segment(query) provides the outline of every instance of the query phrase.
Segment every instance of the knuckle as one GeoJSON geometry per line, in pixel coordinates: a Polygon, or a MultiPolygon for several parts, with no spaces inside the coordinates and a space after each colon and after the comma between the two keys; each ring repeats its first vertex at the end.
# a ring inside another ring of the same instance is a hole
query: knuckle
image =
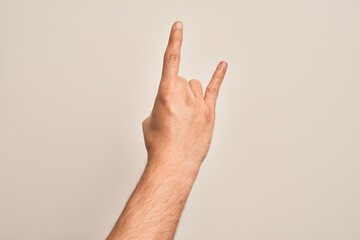
{"type": "Polygon", "coordinates": [[[189,82],[192,84],[197,85],[201,87],[202,87],[202,86],[201,82],[197,79],[191,79],[189,82]]]}
{"type": "Polygon", "coordinates": [[[210,93],[216,96],[218,93],[218,88],[216,86],[210,85],[208,85],[206,90],[210,93]]]}
{"type": "Polygon", "coordinates": [[[170,82],[168,82],[164,83],[166,82],[162,83],[161,84],[158,91],[158,95],[165,95],[173,92],[175,87],[174,83],[170,82]]]}
{"type": "Polygon", "coordinates": [[[158,96],[159,95],[163,97],[169,98],[177,95],[179,91],[180,87],[178,83],[166,83],[168,84],[163,84],[160,88],[158,92],[158,96]]]}
{"type": "Polygon", "coordinates": [[[211,122],[211,116],[210,111],[206,108],[202,108],[204,109],[200,110],[198,116],[199,116],[199,120],[204,124],[207,124],[211,122]]]}
{"type": "Polygon", "coordinates": [[[176,115],[176,104],[168,98],[167,99],[166,98],[164,102],[163,100],[162,106],[165,113],[169,116],[176,115]]]}
{"type": "Polygon", "coordinates": [[[215,118],[215,114],[214,110],[213,112],[209,110],[206,114],[206,123],[210,123],[208,124],[214,123],[215,118]]]}
{"type": "Polygon", "coordinates": [[[178,80],[181,80],[177,82],[181,82],[182,84],[186,83],[187,84],[188,83],[187,79],[181,76],[178,76],[178,80]]]}
{"type": "Polygon", "coordinates": [[[173,111],[174,103],[174,98],[173,94],[169,91],[165,92],[160,93],[162,94],[158,94],[157,98],[158,104],[162,105],[166,109],[170,110],[171,113],[173,111]]]}
{"type": "Polygon", "coordinates": [[[195,98],[193,96],[189,95],[188,95],[185,100],[186,105],[191,106],[195,104],[195,98]]]}
{"type": "Polygon", "coordinates": [[[165,62],[168,63],[176,63],[180,62],[180,55],[176,53],[171,53],[165,52],[164,59],[165,62]]]}
{"type": "Polygon", "coordinates": [[[157,97],[158,100],[162,103],[167,104],[170,100],[170,95],[172,95],[168,93],[170,92],[165,91],[160,93],[159,93],[157,97]]]}
{"type": "Polygon", "coordinates": [[[211,117],[210,119],[211,116],[210,111],[208,107],[205,107],[204,110],[204,116],[207,122],[211,122],[210,121],[211,117]]]}

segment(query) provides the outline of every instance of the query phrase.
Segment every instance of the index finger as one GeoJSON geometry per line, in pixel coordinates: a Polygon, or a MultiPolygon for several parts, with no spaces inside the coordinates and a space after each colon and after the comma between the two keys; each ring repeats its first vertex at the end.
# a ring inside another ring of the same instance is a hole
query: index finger
{"type": "Polygon", "coordinates": [[[181,52],[181,48],[183,36],[183,25],[181,21],[176,21],[172,26],[171,32],[169,38],[168,44],[164,55],[161,81],[163,82],[165,81],[169,81],[177,79],[180,64],[181,52]]]}

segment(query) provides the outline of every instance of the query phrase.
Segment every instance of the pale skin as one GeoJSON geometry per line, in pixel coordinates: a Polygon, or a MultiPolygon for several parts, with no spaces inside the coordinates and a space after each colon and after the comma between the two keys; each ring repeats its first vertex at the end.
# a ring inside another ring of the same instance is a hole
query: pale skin
{"type": "Polygon", "coordinates": [[[211,142],[215,120],[215,109],[220,87],[227,69],[227,62],[221,61],[217,66],[204,92],[202,85],[199,80],[193,79],[189,81],[178,75],[181,55],[181,48],[183,37],[183,23],[177,20],[172,26],[168,44],[164,56],[162,74],[157,94],[153,108],[149,116],[142,122],[145,144],[148,153],[147,164],[141,177],[118,220],[107,238],[108,240],[129,239],[173,239],[184,206],[202,163],[207,155],[211,142]]]}

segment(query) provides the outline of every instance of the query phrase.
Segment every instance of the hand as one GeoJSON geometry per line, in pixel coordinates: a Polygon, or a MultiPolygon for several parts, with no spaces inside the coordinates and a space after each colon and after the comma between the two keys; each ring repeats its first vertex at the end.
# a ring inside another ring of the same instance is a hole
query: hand
{"type": "Polygon", "coordinates": [[[219,63],[206,90],[204,98],[201,83],[195,79],[188,81],[182,77],[178,76],[183,31],[182,23],[178,21],[173,24],[164,58],[162,75],[154,106],[151,113],[142,123],[146,147],[148,152],[148,162],[142,176],[113,229],[107,239],[173,239],[181,214],[202,162],[206,156],[211,142],[215,118],[215,107],[219,89],[224,77],[227,67],[227,63],[223,61],[219,63]]]}
{"type": "Polygon", "coordinates": [[[149,162],[155,156],[156,161],[160,161],[171,162],[175,167],[185,163],[194,166],[200,166],[207,154],[210,146],[214,127],[215,117],[215,108],[220,86],[223,80],[227,68],[227,64],[224,60],[219,63],[206,89],[205,96],[203,96],[203,87],[199,80],[193,79],[189,81],[178,75],[180,63],[181,48],[183,36],[183,27],[182,22],[178,21],[173,24],[170,35],[168,44],[164,56],[162,74],[157,96],[151,113],[142,123],[145,142],[149,157],[149,162]]]}

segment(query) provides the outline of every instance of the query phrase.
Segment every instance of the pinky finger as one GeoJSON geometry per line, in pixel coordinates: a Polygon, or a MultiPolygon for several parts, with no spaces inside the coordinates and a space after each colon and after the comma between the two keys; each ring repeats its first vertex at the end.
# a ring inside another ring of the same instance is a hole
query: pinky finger
{"type": "Polygon", "coordinates": [[[224,61],[221,61],[218,65],[206,89],[205,94],[204,100],[210,108],[211,107],[214,111],[220,87],[224,78],[227,68],[228,64],[224,61]]]}

